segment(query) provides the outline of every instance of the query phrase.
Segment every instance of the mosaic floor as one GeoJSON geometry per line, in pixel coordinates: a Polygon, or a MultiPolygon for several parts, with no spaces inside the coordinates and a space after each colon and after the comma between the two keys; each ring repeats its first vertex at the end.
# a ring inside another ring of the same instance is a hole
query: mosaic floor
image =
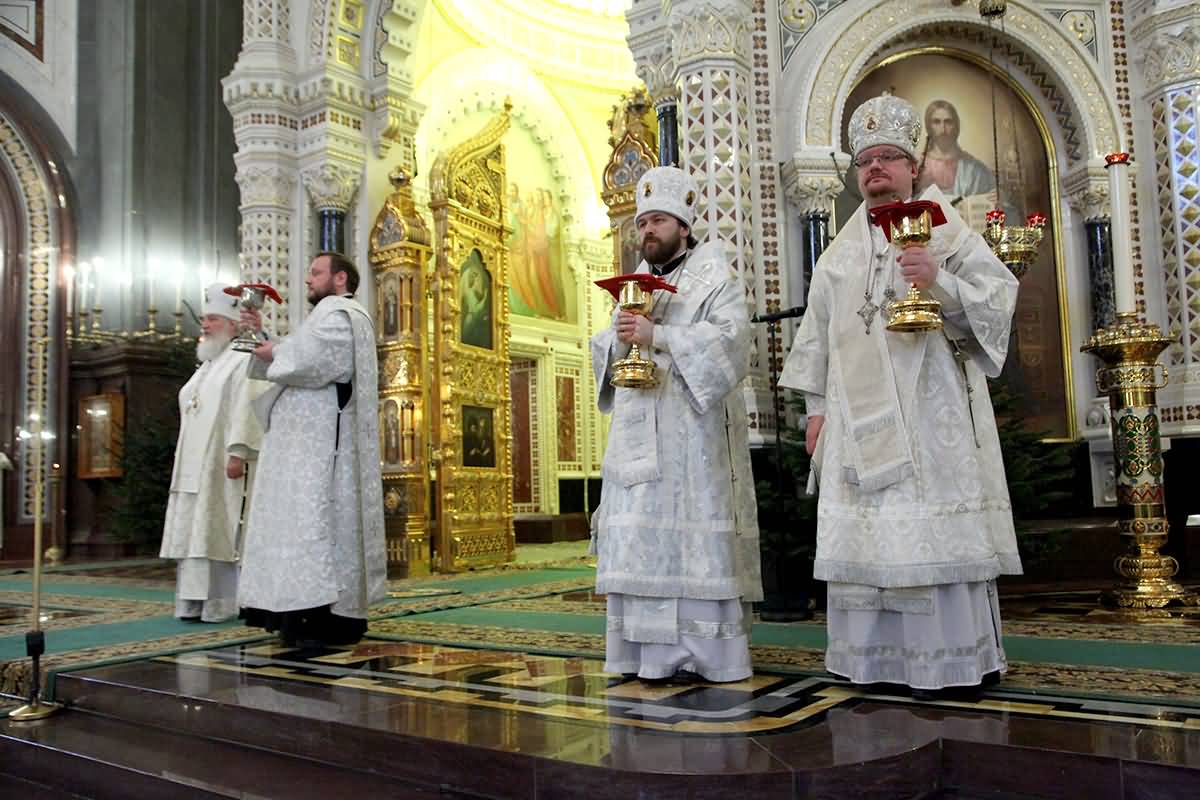
{"type": "Polygon", "coordinates": [[[989,691],[977,702],[945,701],[920,702],[904,696],[868,692],[833,679],[761,672],[746,681],[724,684],[649,684],[604,672],[601,660],[396,642],[367,641],[355,647],[313,650],[288,647],[275,642],[219,648],[156,658],[156,662],[201,670],[220,670],[287,683],[349,687],[371,694],[413,697],[457,706],[502,709],[536,717],[549,717],[610,726],[627,726],[686,734],[739,734],[781,732],[823,721],[832,708],[848,709],[862,703],[966,709],[984,713],[1136,724],[1160,728],[1200,731],[1200,704],[1128,702],[1026,693],[1006,688],[989,691]]]}

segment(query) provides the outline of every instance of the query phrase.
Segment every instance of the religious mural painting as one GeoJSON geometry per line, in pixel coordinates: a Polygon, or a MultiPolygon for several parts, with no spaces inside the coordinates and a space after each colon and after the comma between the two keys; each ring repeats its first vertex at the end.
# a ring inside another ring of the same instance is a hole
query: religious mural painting
{"type": "Polygon", "coordinates": [[[462,458],[464,467],[494,468],[496,464],[495,431],[494,426],[494,409],[484,407],[463,405],[462,410],[462,458]]]}
{"type": "Polygon", "coordinates": [[[575,281],[568,264],[565,209],[543,151],[525,130],[513,127],[504,139],[510,168],[505,205],[506,224],[510,230],[505,243],[509,255],[510,305],[512,313],[521,316],[572,323],[578,319],[575,281]]]}
{"type": "MultiPolygon", "coordinates": [[[[1028,102],[1008,85],[1000,72],[994,82],[997,131],[995,154],[993,149],[992,74],[987,64],[947,54],[923,52],[891,59],[865,76],[847,99],[842,125],[844,143],[850,115],[863,101],[886,91],[909,100],[923,119],[919,189],[936,183],[969,225],[978,232],[984,230],[986,213],[1000,203],[1011,225],[1022,225],[1030,212],[1052,213],[1057,172],[1050,156],[1052,145],[1042,134],[1043,128],[1028,102]]],[[[1036,261],[1021,281],[1009,353],[1001,380],[1019,400],[1027,429],[1055,438],[1066,438],[1070,431],[1063,321],[1060,309],[1060,282],[1055,227],[1052,219],[1036,261]]],[[[846,176],[847,188],[837,200],[837,221],[848,219],[860,202],[854,170],[846,176]]]]}
{"type": "Polygon", "coordinates": [[[460,341],[464,344],[489,350],[493,349],[493,295],[492,276],[485,266],[479,250],[473,250],[462,265],[460,274],[459,293],[461,316],[461,330],[460,341]]]}

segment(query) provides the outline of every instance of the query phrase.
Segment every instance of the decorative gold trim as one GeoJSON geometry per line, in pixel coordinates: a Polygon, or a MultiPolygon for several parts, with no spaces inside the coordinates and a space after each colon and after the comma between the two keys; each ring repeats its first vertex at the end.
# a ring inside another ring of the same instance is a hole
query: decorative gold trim
{"type": "Polygon", "coordinates": [[[1060,338],[1065,386],[1065,403],[1067,407],[1067,437],[1046,438],[1045,442],[1077,442],[1080,434],[1076,411],[1076,395],[1073,380],[1073,341],[1068,305],[1061,203],[1062,189],[1060,185],[1057,148],[1044,117],[1031,96],[1022,85],[977,53],[953,47],[929,45],[889,55],[872,66],[864,67],[847,96],[873,71],[912,57],[922,55],[941,55],[958,58],[983,68],[999,77],[1022,101],[1032,116],[1048,156],[1051,209],[1050,216],[1054,234],[1054,262],[1060,326],[1060,338]]]}

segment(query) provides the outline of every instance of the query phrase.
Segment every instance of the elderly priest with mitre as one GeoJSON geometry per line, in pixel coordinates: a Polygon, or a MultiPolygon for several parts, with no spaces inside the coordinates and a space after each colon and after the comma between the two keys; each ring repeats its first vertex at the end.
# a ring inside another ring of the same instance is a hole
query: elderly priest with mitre
{"type": "Polygon", "coordinates": [[[220,622],[237,616],[237,566],[247,499],[250,494],[251,465],[260,450],[263,432],[251,406],[256,387],[266,388],[249,377],[249,356],[232,348],[239,318],[238,300],[226,293],[222,283],[207,286],[201,322],[203,334],[195,352],[201,364],[179,393],[180,425],[160,556],[177,560],[176,616],[186,620],[220,622]]]}

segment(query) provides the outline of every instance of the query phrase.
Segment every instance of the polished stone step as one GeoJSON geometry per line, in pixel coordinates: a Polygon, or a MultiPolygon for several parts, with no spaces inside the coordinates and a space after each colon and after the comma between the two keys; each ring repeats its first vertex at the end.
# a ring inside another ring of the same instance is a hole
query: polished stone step
{"type": "Polygon", "coordinates": [[[57,790],[43,784],[24,780],[11,776],[0,774],[0,797],[24,800],[89,800],[82,795],[57,790]]]}
{"type": "Polygon", "coordinates": [[[71,708],[43,721],[20,723],[0,720],[0,796],[7,798],[62,798],[177,800],[243,797],[266,798],[403,797],[415,800],[447,800],[437,786],[423,786],[258,749],[188,735],[90,713],[71,708]],[[24,791],[9,794],[4,780],[24,791]]]}
{"type": "Polygon", "coordinates": [[[511,798],[743,797],[883,797],[982,796],[1101,800],[1140,797],[1187,797],[1200,778],[1200,736],[1195,709],[997,691],[979,703],[916,703],[906,696],[866,695],[824,678],[762,674],[750,682],[762,690],[709,686],[651,687],[595,672],[585,659],[369,640],[354,648],[308,650],[268,644],[236,646],[63,673],[56,678],[57,698],[72,707],[66,715],[97,715],[216,744],[264,749],[292,758],[462,795],[511,798]],[[734,721],[718,731],[713,721],[732,710],[734,721]],[[664,730],[672,714],[692,726],[664,730]],[[799,724],[773,725],[794,711],[799,724]],[[762,710],[746,717],[748,700],[762,710]]]}

